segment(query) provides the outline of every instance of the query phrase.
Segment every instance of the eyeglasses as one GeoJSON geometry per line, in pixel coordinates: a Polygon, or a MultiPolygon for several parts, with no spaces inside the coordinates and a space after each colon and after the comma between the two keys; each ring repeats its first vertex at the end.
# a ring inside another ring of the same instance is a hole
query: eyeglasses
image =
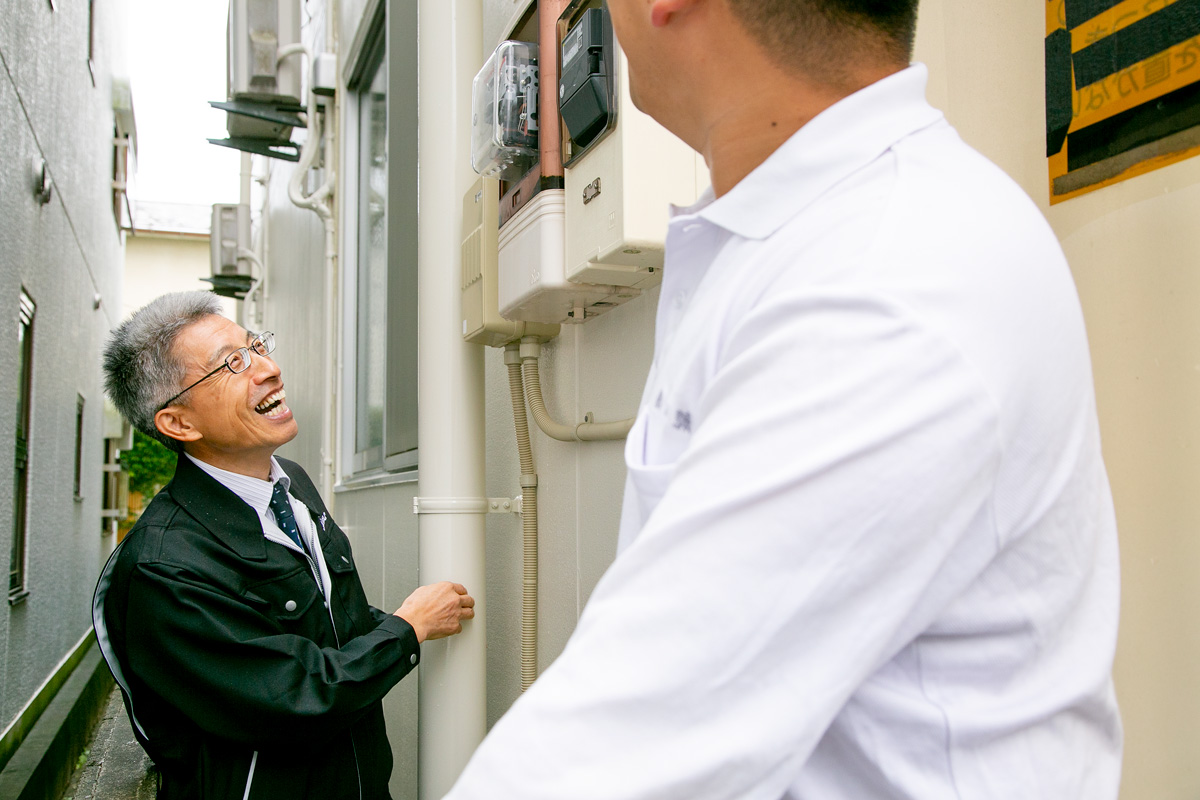
{"type": "Polygon", "coordinates": [[[268,331],[258,335],[245,347],[239,348],[229,354],[221,365],[173,396],[160,406],[159,410],[165,408],[188,391],[224,369],[228,369],[231,373],[236,374],[243,372],[251,365],[251,353],[261,356],[267,356],[275,350],[275,335],[268,331]]]}

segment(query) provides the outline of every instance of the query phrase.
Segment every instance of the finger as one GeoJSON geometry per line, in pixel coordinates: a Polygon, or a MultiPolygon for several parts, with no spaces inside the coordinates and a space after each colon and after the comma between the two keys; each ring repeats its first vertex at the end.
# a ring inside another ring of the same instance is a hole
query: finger
{"type": "Polygon", "coordinates": [[[470,608],[464,608],[460,610],[460,619],[470,619],[474,618],[475,614],[474,609],[470,608]]]}
{"type": "Polygon", "coordinates": [[[460,595],[466,595],[467,591],[465,587],[461,584],[457,583],[449,583],[454,590],[454,591],[460,595]]]}
{"type": "Polygon", "coordinates": [[[475,601],[473,597],[469,595],[465,595],[460,597],[460,605],[464,607],[470,608],[475,606],[475,601]]]}

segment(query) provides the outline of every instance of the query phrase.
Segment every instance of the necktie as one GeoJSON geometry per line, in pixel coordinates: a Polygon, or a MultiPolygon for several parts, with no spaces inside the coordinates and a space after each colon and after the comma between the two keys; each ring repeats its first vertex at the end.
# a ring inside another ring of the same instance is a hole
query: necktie
{"type": "Polygon", "coordinates": [[[274,513],[278,524],[282,531],[292,539],[302,550],[306,550],[302,541],[295,518],[282,481],[277,481],[274,486],[272,496],[269,502],[269,506],[274,513]]]}

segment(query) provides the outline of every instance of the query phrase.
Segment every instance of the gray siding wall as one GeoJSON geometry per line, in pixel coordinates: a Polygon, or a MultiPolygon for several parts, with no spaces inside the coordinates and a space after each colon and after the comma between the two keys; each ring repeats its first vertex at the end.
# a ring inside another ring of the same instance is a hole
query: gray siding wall
{"type": "Polygon", "coordinates": [[[112,61],[117,48],[119,2],[96,3],[95,84],[88,68],[88,3],[59,2],[53,11],[48,2],[0,1],[0,140],[6,149],[0,167],[0,460],[0,559],[7,568],[12,538],[14,430],[18,392],[16,338],[19,295],[23,287],[35,302],[32,402],[29,461],[27,598],[15,605],[0,603],[0,729],[7,727],[65,655],[90,628],[90,598],[101,561],[112,548],[111,536],[101,536],[102,393],[100,349],[120,310],[122,242],[112,211],[112,61]],[[84,397],[82,498],[73,497],[77,394],[84,397]],[[52,200],[43,206],[34,199],[32,167],[35,158],[46,160],[54,181],[52,200]]]}

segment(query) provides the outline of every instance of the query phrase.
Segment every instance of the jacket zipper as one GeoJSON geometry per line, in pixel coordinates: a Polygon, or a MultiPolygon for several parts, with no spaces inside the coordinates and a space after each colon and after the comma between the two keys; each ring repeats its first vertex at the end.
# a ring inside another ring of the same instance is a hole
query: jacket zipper
{"type": "Polygon", "coordinates": [[[249,800],[258,754],[257,750],[253,752],[244,792],[243,800],[249,800]]]}
{"type": "MultiPolygon", "coordinates": [[[[324,604],[329,615],[332,631],[335,638],[335,643],[340,651],[341,646],[332,611],[331,598],[325,595],[324,588],[319,569],[311,555],[306,551],[297,547],[289,538],[285,541],[274,539],[280,543],[302,554],[308,563],[317,585],[318,591],[324,599],[324,604]]],[[[362,800],[361,770],[359,764],[353,726],[349,730],[353,755],[355,763],[359,800],[362,800]]],[[[247,784],[247,797],[242,800],[248,800],[249,784],[247,784]]]]}

